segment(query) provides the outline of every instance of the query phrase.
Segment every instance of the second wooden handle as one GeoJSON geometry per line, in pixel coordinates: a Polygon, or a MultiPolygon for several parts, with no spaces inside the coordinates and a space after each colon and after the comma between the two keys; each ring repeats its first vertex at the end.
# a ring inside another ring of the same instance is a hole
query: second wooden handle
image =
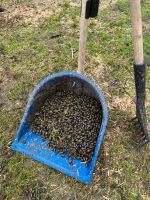
{"type": "Polygon", "coordinates": [[[132,27],[133,34],[134,48],[134,54],[135,64],[143,64],[144,60],[143,51],[143,44],[142,27],[142,22],[141,9],[141,5],[140,0],[130,0],[131,13],[132,27]]]}

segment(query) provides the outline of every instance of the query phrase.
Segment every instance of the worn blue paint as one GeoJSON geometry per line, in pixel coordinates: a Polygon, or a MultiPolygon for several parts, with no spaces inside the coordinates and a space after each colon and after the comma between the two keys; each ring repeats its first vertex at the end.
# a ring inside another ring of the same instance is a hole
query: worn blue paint
{"type": "Polygon", "coordinates": [[[99,151],[102,142],[106,127],[107,123],[108,115],[107,108],[104,97],[99,88],[89,79],[81,74],[73,72],[62,72],[49,76],[40,82],[35,88],[30,98],[22,120],[18,131],[15,139],[12,145],[13,150],[18,151],[38,161],[47,165],[68,175],[73,177],[82,182],[88,184],[92,181],[92,177],[99,151]],[[83,92],[96,97],[100,102],[102,106],[103,117],[101,126],[100,130],[92,161],[86,165],[81,161],[74,158],[70,158],[66,153],[66,157],[60,155],[59,153],[51,151],[47,146],[47,141],[45,141],[40,137],[34,133],[30,132],[30,123],[34,114],[37,110],[40,104],[47,96],[49,94],[56,90],[57,88],[62,86],[63,84],[69,89],[74,91],[78,93],[83,92]]]}

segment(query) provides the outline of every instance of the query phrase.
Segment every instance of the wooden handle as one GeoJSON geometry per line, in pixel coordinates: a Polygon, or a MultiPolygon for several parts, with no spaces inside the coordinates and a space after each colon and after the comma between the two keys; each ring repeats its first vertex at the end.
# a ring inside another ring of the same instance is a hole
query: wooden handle
{"type": "Polygon", "coordinates": [[[134,50],[134,56],[135,64],[143,64],[144,62],[143,48],[143,44],[142,27],[142,21],[141,8],[141,4],[140,0],[130,0],[131,13],[132,27],[133,34],[134,50]]]}
{"type": "Polygon", "coordinates": [[[86,47],[87,35],[88,21],[85,17],[86,11],[86,6],[87,0],[82,0],[82,9],[81,14],[80,27],[80,31],[79,46],[78,64],[78,72],[83,73],[84,71],[85,54],[86,47]]]}

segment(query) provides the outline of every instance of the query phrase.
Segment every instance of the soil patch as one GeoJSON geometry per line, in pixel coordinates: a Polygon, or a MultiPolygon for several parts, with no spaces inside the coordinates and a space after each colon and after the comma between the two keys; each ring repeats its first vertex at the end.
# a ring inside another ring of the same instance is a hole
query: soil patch
{"type": "Polygon", "coordinates": [[[101,105],[95,98],[82,94],[83,95],[78,95],[72,92],[62,91],[56,93],[52,96],[46,99],[46,100],[41,107],[39,111],[35,115],[31,126],[32,131],[39,135],[43,138],[48,140],[48,145],[50,149],[56,150],[60,153],[64,155],[68,152],[70,156],[74,157],[83,161],[86,162],[90,161],[92,158],[96,143],[100,128],[101,124],[102,116],[102,112],[101,105]]]}

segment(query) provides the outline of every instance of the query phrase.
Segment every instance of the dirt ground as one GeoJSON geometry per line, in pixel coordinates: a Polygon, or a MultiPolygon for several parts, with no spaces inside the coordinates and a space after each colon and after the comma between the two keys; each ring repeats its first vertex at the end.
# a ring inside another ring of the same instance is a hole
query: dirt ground
{"type": "MultiPolygon", "coordinates": [[[[92,185],[85,185],[61,173],[39,163],[21,154],[13,152],[11,148],[11,144],[16,134],[30,94],[39,81],[45,77],[59,71],[77,71],[77,65],[79,28],[79,19],[81,2],[72,0],[59,1],[45,0],[2,0],[0,3],[0,199],[25,200],[29,199],[66,200],[79,200],[79,199],[92,200],[150,200],[150,146],[148,145],[140,150],[137,149],[138,142],[140,135],[140,129],[138,123],[132,120],[135,116],[135,98],[134,79],[132,61],[133,63],[133,50],[129,4],[127,0],[123,0],[101,1],[99,17],[89,20],[89,29],[85,68],[85,75],[92,79],[101,89],[106,99],[109,113],[109,120],[102,148],[100,152],[94,173],[92,185]]],[[[142,2],[143,26],[144,50],[146,60],[149,67],[150,64],[150,39],[149,35],[150,31],[150,1],[144,0],[142,2]]],[[[150,68],[147,66],[146,106],[147,118],[149,128],[150,116],[150,68]]]]}

